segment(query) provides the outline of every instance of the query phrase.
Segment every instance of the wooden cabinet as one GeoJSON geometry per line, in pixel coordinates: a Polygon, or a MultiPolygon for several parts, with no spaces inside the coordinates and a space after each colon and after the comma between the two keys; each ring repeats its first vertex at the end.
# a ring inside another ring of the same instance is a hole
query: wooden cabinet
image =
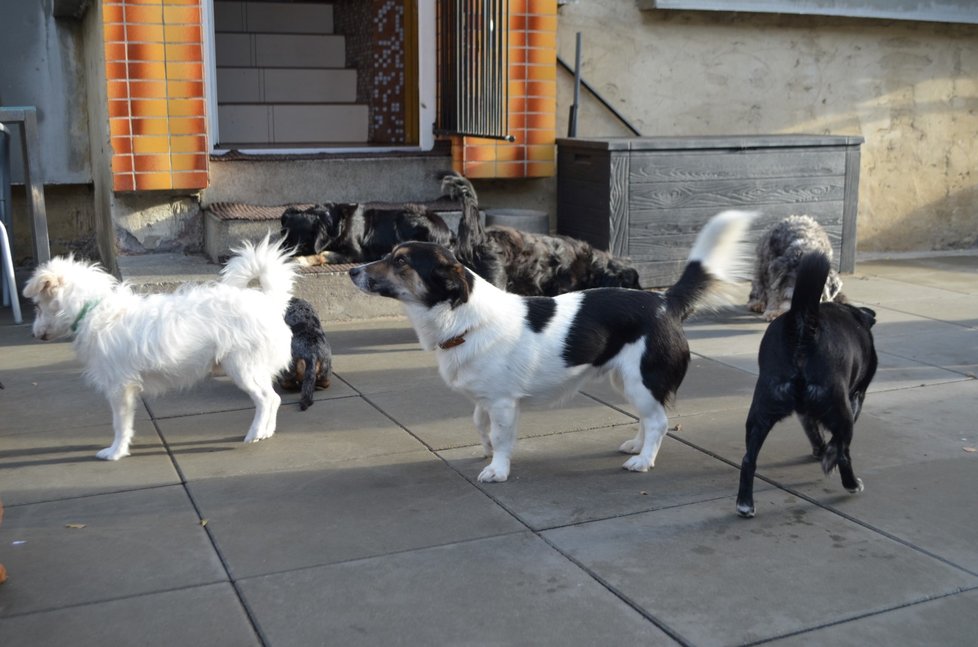
{"type": "Polygon", "coordinates": [[[579,238],[633,261],[645,286],[670,286],[678,277],[697,232],[712,215],[729,208],[759,211],[751,232],[754,241],[771,224],[790,214],[808,214],[825,227],[834,246],[834,264],[843,273],[854,270],[860,150],[862,136],[767,135],[747,136],[558,139],[557,233],[579,238]]]}

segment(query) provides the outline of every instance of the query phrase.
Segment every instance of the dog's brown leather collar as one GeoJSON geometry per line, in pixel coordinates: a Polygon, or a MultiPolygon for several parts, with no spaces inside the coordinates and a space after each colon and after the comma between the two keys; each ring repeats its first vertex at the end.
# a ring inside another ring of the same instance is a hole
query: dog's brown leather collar
{"type": "Polygon", "coordinates": [[[466,331],[460,335],[456,336],[438,344],[438,348],[445,350],[453,348],[459,346],[465,342],[465,335],[469,331],[466,331]]]}

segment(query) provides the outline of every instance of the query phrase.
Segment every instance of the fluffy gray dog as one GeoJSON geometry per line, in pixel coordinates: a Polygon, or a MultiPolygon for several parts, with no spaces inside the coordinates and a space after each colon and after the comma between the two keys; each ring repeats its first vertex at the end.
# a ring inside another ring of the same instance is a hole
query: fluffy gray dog
{"type": "MultiPolygon", "coordinates": [[[[759,241],[756,250],[756,264],[747,308],[754,312],[761,313],[767,321],[773,320],[789,309],[795,284],[798,265],[803,256],[810,252],[821,252],[831,261],[833,252],[827,233],[814,219],[806,215],[793,215],[785,218],[768,229],[759,241]]],[[[822,295],[822,301],[844,300],[840,292],[843,283],[834,269],[829,272],[822,295]]]]}

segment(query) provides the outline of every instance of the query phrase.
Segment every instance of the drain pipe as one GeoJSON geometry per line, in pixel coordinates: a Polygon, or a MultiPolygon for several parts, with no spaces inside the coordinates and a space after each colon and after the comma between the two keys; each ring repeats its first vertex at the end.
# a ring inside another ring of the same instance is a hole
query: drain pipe
{"type": "Polygon", "coordinates": [[[579,101],[580,97],[581,73],[581,32],[576,32],[575,56],[573,101],[570,110],[568,126],[568,137],[572,138],[576,137],[579,101]]]}

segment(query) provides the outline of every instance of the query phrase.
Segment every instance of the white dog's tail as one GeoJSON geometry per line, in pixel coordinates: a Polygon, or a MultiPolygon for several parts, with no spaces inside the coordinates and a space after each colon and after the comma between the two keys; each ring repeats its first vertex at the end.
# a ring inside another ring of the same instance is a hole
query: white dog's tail
{"type": "Polygon", "coordinates": [[[281,242],[271,243],[269,233],[257,244],[244,240],[239,247],[232,249],[234,255],[221,271],[222,283],[243,289],[248,288],[255,280],[259,284],[261,291],[274,299],[284,312],[291,297],[295,275],[295,264],[287,252],[282,249],[281,242]]]}
{"type": "Polygon", "coordinates": [[[685,320],[697,305],[725,305],[731,302],[730,295],[725,294],[724,288],[747,278],[749,273],[751,249],[745,239],[750,223],[757,214],[753,212],[731,210],[722,212],[711,218],[700,232],[689,255],[685,269],[678,282],[666,292],[669,311],[685,320]]]}

